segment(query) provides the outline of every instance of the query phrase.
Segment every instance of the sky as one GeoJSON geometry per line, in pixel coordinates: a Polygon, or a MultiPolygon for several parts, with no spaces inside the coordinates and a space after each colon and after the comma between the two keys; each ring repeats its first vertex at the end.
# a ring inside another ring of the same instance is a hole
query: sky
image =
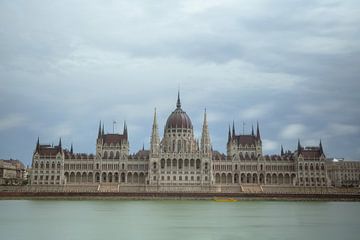
{"type": "Polygon", "coordinates": [[[182,106],[192,120],[196,137],[200,139],[204,110],[207,109],[209,126],[213,148],[226,153],[228,126],[235,120],[237,133],[250,133],[252,124],[259,122],[263,144],[263,154],[279,154],[281,144],[288,150],[296,150],[298,138],[304,146],[317,146],[321,138],[327,157],[340,157],[351,160],[360,160],[360,2],[356,0],[275,0],[137,1],[100,0],[96,1],[40,1],[0,0],[0,158],[6,159],[13,158],[30,165],[37,138],[44,144],[57,144],[61,136],[63,145],[69,149],[72,142],[75,152],[95,153],[95,147],[99,121],[105,122],[105,132],[113,133],[113,121],[117,122],[114,126],[114,132],[122,132],[123,121],[127,121],[131,153],[137,152],[144,145],[149,148],[153,114],[156,107],[161,137],[167,118],[175,108],[178,88],[180,87],[182,106]]]}

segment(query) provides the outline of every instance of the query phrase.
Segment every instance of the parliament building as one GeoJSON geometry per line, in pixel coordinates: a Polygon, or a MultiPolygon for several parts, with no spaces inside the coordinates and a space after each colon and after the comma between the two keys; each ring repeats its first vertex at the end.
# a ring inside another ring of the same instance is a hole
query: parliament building
{"type": "Polygon", "coordinates": [[[234,125],[228,129],[227,150],[226,155],[213,149],[205,110],[203,120],[202,131],[200,140],[195,138],[191,119],[182,108],[179,94],[176,107],[167,119],[162,138],[160,138],[156,109],[154,113],[149,150],[142,149],[135,154],[129,154],[128,128],[125,122],[122,134],[106,133],[100,121],[96,143],[96,154],[75,153],[71,144],[70,150],[62,147],[61,138],[57,146],[39,144],[39,138],[32,158],[31,186],[77,186],[81,188],[111,191],[198,191],[262,191],[265,186],[273,186],[290,188],[295,187],[315,187],[322,188],[331,186],[331,180],[327,168],[328,164],[320,141],[319,146],[309,147],[303,147],[299,140],[295,152],[281,150],[279,155],[264,155],[262,149],[262,143],[259,124],[248,135],[236,133],[234,125]]]}

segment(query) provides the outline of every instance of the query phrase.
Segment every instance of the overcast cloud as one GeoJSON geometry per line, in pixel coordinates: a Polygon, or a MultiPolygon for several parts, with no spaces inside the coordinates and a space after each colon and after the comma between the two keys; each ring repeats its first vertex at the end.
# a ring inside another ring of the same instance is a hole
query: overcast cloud
{"type": "Polygon", "coordinates": [[[298,137],[304,145],[318,144],[321,138],[328,157],[344,157],[348,159],[360,159],[360,78],[360,1],[333,0],[291,1],[286,0],[160,1],[33,1],[1,0],[0,8],[0,158],[17,158],[29,165],[37,137],[44,143],[57,143],[60,136],[67,147],[73,142],[75,151],[94,153],[99,120],[105,121],[106,131],[112,132],[112,121],[117,120],[116,131],[121,131],[124,119],[128,122],[131,152],[135,152],[144,145],[148,148],[154,107],[157,108],[161,135],[168,116],[175,107],[177,89],[180,84],[183,109],[191,116],[197,137],[200,137],[204,107],[208,110],[210,131],[215,149],[225,152],[228,126],[234,119],[239,133],[243,131],[249,133],[252,125],[259,121],[266,154],[279,153],[281,143],[286,149],[295,150],[298,137]]]}

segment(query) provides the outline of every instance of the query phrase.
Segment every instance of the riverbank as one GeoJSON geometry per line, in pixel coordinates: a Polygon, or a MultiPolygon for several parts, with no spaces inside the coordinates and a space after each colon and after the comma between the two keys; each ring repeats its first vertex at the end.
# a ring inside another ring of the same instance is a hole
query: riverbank
{"type": "Polygon", "coordinates": [[[248,193],[205,193],[201,192],[197,193],[177,192],[116,192],[118,193],[110,192],[95,192],[91,193],[87,192],[0,192],[0,200],[18,199],[47,200],[55,199],[53,200],[118,200],[122,199],[133,200],[152,200],[156,199],[163,200],[178,199],[191,200],[212,200],[216,198],[233,198],[239,200],[249,200],[292,201],[360,201],[360,194],[282,194],[248,193]]]}

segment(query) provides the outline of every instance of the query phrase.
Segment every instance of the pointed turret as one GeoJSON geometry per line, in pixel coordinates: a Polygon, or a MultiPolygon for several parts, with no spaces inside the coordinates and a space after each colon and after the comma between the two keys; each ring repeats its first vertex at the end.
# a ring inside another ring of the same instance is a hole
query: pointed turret
{"type": "Polygon", "coordinates": [[[201,149],[203,153],[210,153],[211,147],[211,143],[209,131],[208,127],[207,116],[206,108],[205,107],[204,115],[204,119],[202,132],[201,141],[201,149]]]}
{"type": "Polygon", "coordinates": [[[39,136],[37,139],[36,150],[39,150],[40,148],[39,136]]]}
{"type": "Polygon", "coordinates": [[[150,143],[151,149],[151,153],[156,154],[160,153],[159,152],[160,141],[158,129],[157,118],[157,114],[156,109],[155,107],[154,114],[152,129],[151,137],[150,141],[152,142],[150,143]]]}
{"type": "Polygon", "coordinates": [[[127,138],[126,139],[128,138],[128,133],[126,121],[124,121],[123,135],[127,138]]]}
{"type": "Polygon", "coordinates": [[[231,128],[229,123],[228,137],[228,143],[232,142],[231,141],[231,128]]]}
{"type": "Polygon", "coordinates": [[[99,124],[98,134],[98,138],[102,137],[101,136],[102,131],[101,130],[101,120],[99,124]]]}
{"type": "Polygon", "coordinates": [[[62,144],[61,137],[60,136],[58,147],[59,145],[60,150],[62,148],[62,144]]]}
{"type": "Polygon", "coordinates": [[[233,120],[232,131],[232,137],[235,137],[235,125],[233,120]]]}
{"type": "Polygon", "coordinates": [[[70,153],[73,154],[73,144],[71,143],[70,153]]]}
{"type": "Polygon", "coordinates": [[[320,138],[319,149],[320,149],[320,153],[321,155],[325,153],[323,151],[322,142],[320,138]]]}
{"type": "Polygon", "coordinates": [[[180,94],[180,89],[178,92],[178,95],[176,107],[179,109],[181,108],[180,94]]]}
{"type": "Polygon", "coordinates": [[[281,156],[285,155],[284,154],[283,146],[281,144],[281,156]]]}
{"type": "Polygon", "coordinates": [[[259,139],[261,139],[259,127],[259,122],[257,122],[257,132],[256,137],[259,139]]]}
{"type": "Polygon", "coordinates": [[[252,124],[252,131],[251,135],[254,136],[254,126],[252,124]]]}
{"type": "Polygon", "coordinates": [[[298,144],[297,148],[298,154],[300,154],[302,149],[300,142],[300,139],[298,139],[298,144]]]}

